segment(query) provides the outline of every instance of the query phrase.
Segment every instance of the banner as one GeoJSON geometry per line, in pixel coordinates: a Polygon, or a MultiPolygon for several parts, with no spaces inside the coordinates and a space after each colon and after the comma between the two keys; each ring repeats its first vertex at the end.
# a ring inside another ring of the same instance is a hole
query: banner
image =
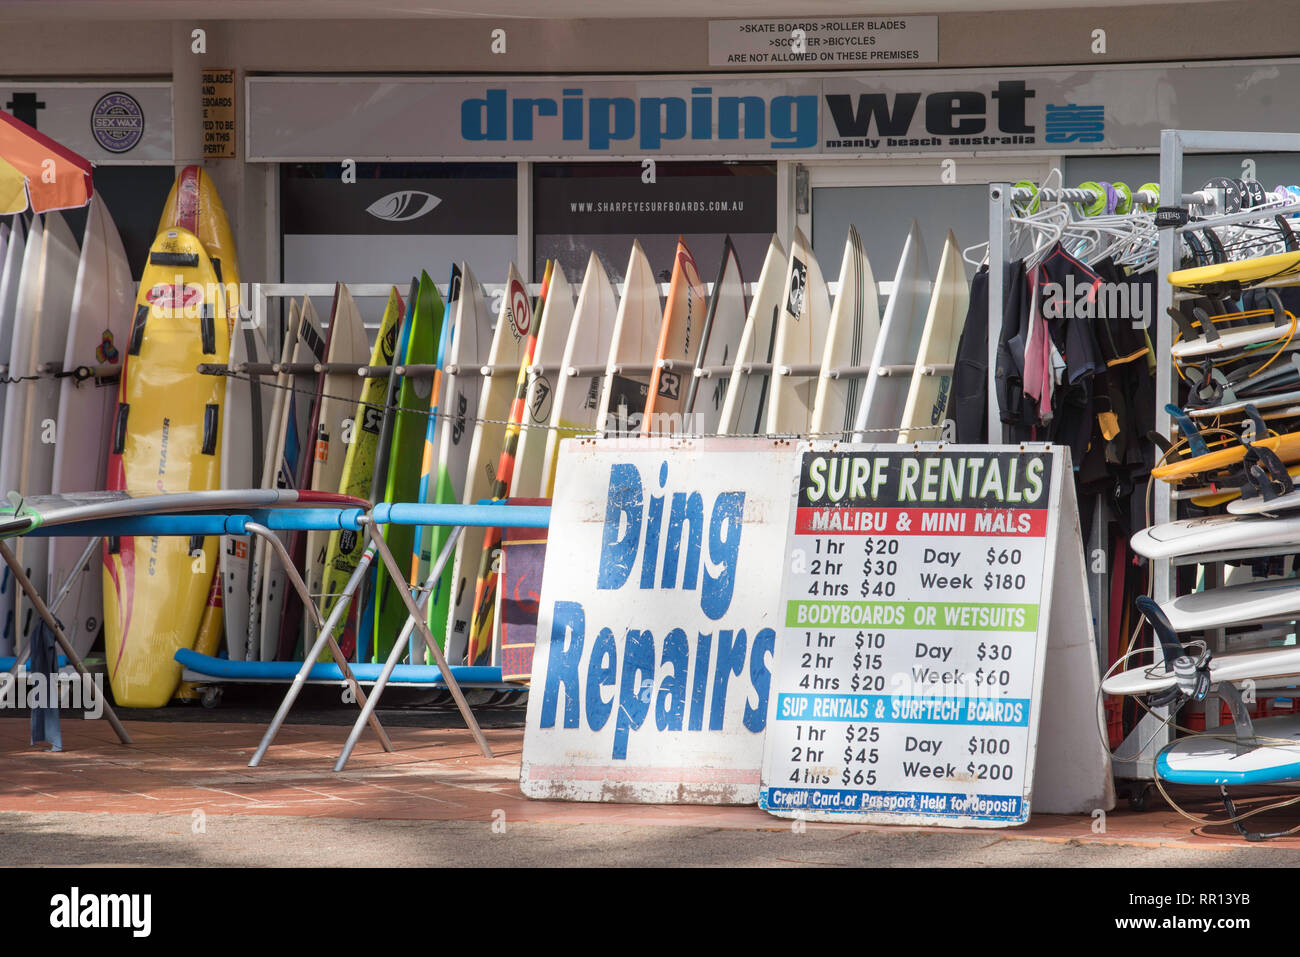
{"type": "Polygon", "coordinates": [[[637,441],[567,441],[561,447],[542,584],[521,773],[521,790],[534,798],[657,803],[751,804],[757,801],[772,668],[781,626],[781,605],[775,585],[781,578],[790,482],[797,458],[793,443],[763,440],[637,441]]]}
{"type": "Polygon", "coordinates": [[[172,129],[172,91],[170,83],[158,82],[107,81],[92,83],[52,83],[0,79],[0,108],[96,164],[171,164],[173,156],[172,129]]]}

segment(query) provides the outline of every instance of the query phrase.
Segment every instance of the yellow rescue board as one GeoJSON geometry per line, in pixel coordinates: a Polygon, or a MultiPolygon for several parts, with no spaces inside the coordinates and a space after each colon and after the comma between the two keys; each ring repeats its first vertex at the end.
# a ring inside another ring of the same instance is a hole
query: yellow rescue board
{"type": "MultiPolygon", "coordinates": [[[[225,390],[224,378],[197,374],[198,363],[226,363],[230,352],[225,300],[210,259],[196,235],[174,227],[157,235],[141,280],[119,394],[107,488],[139,492],[203,490],[219,488],[221,408],[225,390]]],[[[190,539],[180,537],[107,539],[104,546],[104,615],[107,668],[116,703],[129,707],[160,707],[170,700],[182,673],[173,653],[194,645],[217,564],[217,537],[207,537],[192,552],[190,539]]]]}
{"type": "Polygon", "coordinates": [[[1300,252],[1288,252],[1245,260],[1215,264],[1174,271],[1168,274],[1168,281],[1176,287],[1193,288],[1217,283],[1236,282],[1246,285],[1300,274],[1300,252]]]}
{"type": "Polygon", "coordinates": [[[211,178],[200,166],[187,166],[179,174],[169,194],[159,221],[158,234],[176,226],[196,235],[202,244],[225,288],[223,292],[226,300],[225,311],[231,328],[239,316],[240,300],[240,274],[233,237],[222,201],[211,178]]]}

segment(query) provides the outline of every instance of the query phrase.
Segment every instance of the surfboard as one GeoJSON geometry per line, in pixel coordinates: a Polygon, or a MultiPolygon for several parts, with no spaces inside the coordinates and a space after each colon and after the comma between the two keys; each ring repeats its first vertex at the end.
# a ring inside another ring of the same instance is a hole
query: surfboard
{"type": "Polygon", "coordinates": [[[524,408],[523,427],[519,434],[511,488],[511,497],[541,498],[548,474],[544,472],[547,440],[555,409],[555,395],[558,383],[563,377],[563,362],[575,313],[573,290],[558,262],[552,269],[539,323],[538,334],[532,364],[536,372],[530,372],[524,408]]]}
{"type": "Polygon", "coordinates": [[[1156,771],[1163,780],[1178,784],[1232,786],[1283,784],[1300,779],[1300,716],[1286,715],[1251,721],[1256,737],[1253,741],[1238,741],[1232,735],[1231,727],[1222,729],[1221,735],[1206,734],[1190,736],[1174,742],[1156,757],[1156,771]]]}
{"type": "Polygon", "coordinates": [[[735,356],[717,426],[718,434],[760,434],[765,426],[767,401],[770,391],[770,371],[748,372],[747,365],[758,363],[770,366],[785,281],[786,253],[778,238],[772,235],[735,356]]]}
{"type": "Polygon", "coordinates": [[[1290,619],[1300,614],[1300,578],[1261,579],[1174,597],[1160,606],[1175,631],[1198,631],[1249,622],[1290,619]]]}
{"type": "MultiPolygon", "coordinates": [[[[318,491],[338,491],[343,478],[347,444],[343,436],[351,436],[356,423],[355,417],[365,381],[352,372],[327,372],[322,375],[319,410],[315,432],[309,488],[318,491]]],[[[326,359],[329,364],[366,364],[370,351],[361,315],[347,287],[340,283],[335,286],[326,359]]],[[[332,533],[324,531],[309,531],[306,538],[304,578],[312,595],[323,595],[326,560],[332,533]]],[[[304,641],[308,640],[308,629],[304,628],[304,641]]]]}
{"type": "Polygon", "coordinates": [[[928,257],[918,223],[914,220],[904,244],[894,278],[893,291],[884,311],[874,353],[871,359],[872,371],[864,382],[864,390],[854,427],[856,441],[894,442],[903,417],[911,382],[910,372],[896,373],[892,369],[913,364],[919,354],[933,287],[928,257]]]}
{"type": "MultiPolygon", "coordinates": [[[[437,403],[433,393],[434,378],[421,376],[402,376],[399,385],[384,499],[390,502],[417,501],[430,407],[437,403]]],[[[421,270],[412,320],[402,365],[435,365],[445,309],[443,301],[428,273],[421,270]]],[[[377,571],[376,598],[373,648],[375,661],[384,662],[409,614],[400,592],[408,586],[405,581],[392,579],[382,565],[377,571]]],[[[394,524],[384,527],[384,540],[399,561],[408,563],[415,547],[414,527],[394,524]]]]}
{"type": "MultiPolygon", "coordinates": [[[[1276,515],[1280,513],[1287,513],[1300,508],[1300,489],[1266,500],[1260,496],[1248,498],[1238,498],[1228,504],[1228,512],[1233,515],[1244,516],[1276,515]]],[[[1293,466],[1287,472],[1294,478],[1300,477],[1300,468],[1293,466]]],[[[1285,519],[1285,515],[1281,515],[1276,521],[1285,519]]]]}
{"type": "MultiPolygon", "coordinates": [[[[337,489],[339,493],[369,500],[379,452],[379,440],[384,417],[383,406],[390,376],[360,378],[361,392],[352,413],[352,425],[343,438],[344,451],[342,471],[337,489]]],[[[328,618],[344,587],[358,565],[364,548],[362,536],[352,531],[336,531],[329,534],[319,593],[322,619],[328,618]]],[[[368,362],[373,366],[391,366],[396,353],[400,325],[406,309],[397,287],[392,287],[368,362]]],[[[350,613],[334,632],[342,653],[350,657],[356,650],[356,619],[350,613]]],[[[319,660],[332,661],[332,654],[326,649],[319,660]]]]}
{"type": "MultiPolygon", "coordinates": [[[[523,361],[533,324],[533,304],[516,266],[511,263],[487,361],[484,365],[490,374],[484,375],[468,460],[463,504],[474,504],[491,496],[506,432],[506,425],[515,396],[519,369],[523,361]]],[[[455,584],[447,643],[448,661],[458,663],[465,659],[474,609],[475,583],[486,530],[479,527],[466,527],[457,546],[453,576],[455,584]]]]}
{"type": "MultiPolygon", "coordinates": [[[[1211,684],[1227,682],[1300,675],[1300,646],[1293,645],[1255,649],[1212,656],[1209,667],[1211,684]]],[[[1103,693],[1115,695],[1135,695],[1156,693],[1172,687],[1178,682],[1173,672],[1165,672],[1163,664],[1149,664],[1119,672],[1102,682],[1103,693]]]]}
{"type": "MultiPolygon", "coordinates": [[[[1213,448],[1207,453],[1178,460],[1152,469],[1151,476],[1169,483],[1181,482],[1200,474],[1226,468],[1244,460],[1246,453],[1245,444],[1235,443],[1224,447],[1213,448]]],[[[1266,438],[1249,444],[1272,450],[1284,464],[1300,461],[1300,431],[1266,438]]]]}
{"type": "MultiPolygon", "coordinates": [[[[277,487],[289,489],[302,488],[306,459],[308,455],[310,414],[316,396],[317,376],[290,372],[285,376],[286,388],[276,429],[277,441],[275,453],[277,487]]],[[[283,614],[289,592],[294,592],[293,601],[299,600],[279,559],[264,553],[261,580],[259,628],[262,660],[274,660],[282,655],[283,614]]],[[[325,353],[324,340],[311,298],[303,298],[291,345],[291,363],[313,363],[322,361],[325,353]]],[[[293,555],[292,536],[283,532],[276,532],[293,555]]]]}
{"type": "MultiPolygon", "coordinates": [[[[1293,316],[1291,323],[1280,327],[1270,320],[1263,323],[1231,328],[1213,339],[1201,337],[1179,341],[1172,345],[1171,352],[1174,358],[1180,360],[1198,359],[1206,356],[1223,357],[1247,348],[1276,340],[1284,340],[1296,331],[1296,323],[1293,316]]],[[[1272,313],[1261,313],[1270,317],[1272,313]]]]}
{"type": "Polygon", "coordinates": [[[232,333],[235,321],[240,318],[241,306],[248,306],[241,301],[240,272],[232,234],[227,215],[217,189],[209,174],[199,166],[193,165],[182,168],[164,204],[158,228],[159,233],[172,226],[178,226],[196,234],[212,262],[214,271],[223,285],[227,316],[232,333]]]}
{"type": "Polygon", "coordinates": [[[765,431],[772,434],[801,435],[810,432],[820,369],[830,323],[831,306],[828,289],[818,262],[801,230],[796,229],[788,264],[772,359],[773,371],[765,431]],[[818,368],[810,374],[803,369],[814,365],[818,368]]]}
{"type": "Polygon", "coordinates": [[[913,372],[897,442],[934,441],[939,439],[946,414],[957,347],[969,304],[969,290],[961,257],[954,235],[950,230],[946,237],[913,372]],[[947,371],[936,371],[938,367],[946,367],[947,371]]]}
{"type": "MultiPolygon", "coordinates": [[[[17,310],[18,290],[25,249],[23,220],[21,216],[15,216],[8,237],[0,278],[0,363],[5,369],[5,375],[0,375],[0,429],[3,429],[6,396],[10,386],[5,380],[7,375],[17,310]]],[[[0,570],[0,652],[12,655],[14,640],[14,598],[16,586],[6,564],[0,570]]],[[[3,432],[0,432],[0,457],[3,457],[3,432]]],[[[8,490],[4,484],[0,484],[0,494],[8,490]]],[[[5,471],[4,463],[0,461],[0,474],[5,471]]]]}
{"type": "MultiPolygon", "coordinates": [[[[485,665],[491,663],[493,652],[493,638],[502,529],[488,527],[484,532],[483,546],[476,578],[474,603],[467,649],[467,665],[485,665]]],[[[501,451],[491,493],[492,500],[499,501],[510,497],[514,476],[518,438],[526,411],[528,368],[533,363],[540,324],[539,319],[533,322],[527,335],[501,451]]],[[[554,263],[548,260],[538,300],[534,307],[536,316],[544,315],[554,263]]]]}
{"type": "Polygon", "coordinates": [[[1192,419],[1204,419],[1243,413],[1247,405],[1255,405],[1260,411],[1300,403],[1300,391],[1290,391],[1271,395],[1251,398],[1200,409],[1192,408],[1184,409],[1192,419]]]}
{"type": "Polygon", "coordinates": [[[731,369],[745,330],[748,311],[743,279],[736,251],[729,235],[724,238],[723,256],[699,337],[699,349],[694,363],[695,371],[687,384],[686,408],[691,418],[690,432],[701,435],[715,435],[718,431],[730,379],[727,372],[711,375],[706,379],[698,373],[713,369],[731,369]]]}
{"type": "MultiPolygon", "coordinates": [[[[221,414],[225,384],[219,377],[199,375],[194,368],[200,363],[226,363],[230,352],[225,303],[211,263],[196,235],[175,227],[160,233],[152,246],[139,288],[119,395],[107,483],[110,489],[169,491],[211,489],[220,485],[221,414]]],[[[180,680],[180,668],[172,658],[177,648],[192,648],[218,560],[216,537],[198,540],[161,536],[150,538],[111,538],[104,543],[104,609],[107,668],[116,703],[128,707],[159,707],[166,703],[180,680]]]]}
{"type": "MultiPolygon", "coordinates": [[[[448,338],[444,367],[443,395],[447,413],[441,420],[438,436],[437,471],[434,500],[440,503],[460,503],[464,500],[473,430],[472,415],[478,410],[484,379],[479,370],[488,362],[493,333],[494,317],[487,304],[482,286],[466,264],[462,264],[454,281],[455,300],[448,303],[448,313],[454,318],[447,324],[448,338]]],[[[455,572],[453,554],[429,599],[426,619],[433,637],[445,651],[455,572]]],[[[441,551],[451,530],[444,526],[434,529],[429,544],[430,563],[441,551]]]]}
{"type": "MultiPolygon", "coordinates": [[[[103,199],[97,193],[90,202],[73,291],[63,365],[64,372],[84,367],[115,375],[121,371],[123,348],[130,328],[135,291],[123,244],[103,199]]],[[[117,385],[112,379],[64,377],[60,381],[51,491],[57,493],[104,487],[117,385]]],[[[99,562],[91,560],[79,569],[77,563],[87,543],[84,539],[60,538],[50,542],[49,586],[56,593],[66,580],[76,579],[59,611],[59,617],[78,654],[85,656],[96,638],[102,619],[102,574],[99,562]]]]}
{"type": "Polygon", "coordinates": [[[1264,281],[1292,276],[1300,272],[1300,252],[1288,252],[1238,261],[1213,264],[1170,272],[1167,277],[1169,282],[1176,287],[1194,289],[1220,283],[1235,282],[1247,287],[1264,281]]]}
{"type": "Polygon", "coordinates": [[[865,376],[832,377],[832,372],[843,367],[861,367],[869,364],[880,330],[880,317],[875,279],[856,227],[850,226],[839,275],[840,291],[833,306],[815,395],[811,431],[818,434],[839,433],[833,437],[846,438],[850,435],[856,420],[864,389],[865,376]]]}
{"type": "Polygon", "coordinates": [[[648,260],[638,241],[634,240],[616,316],[611,346],[608,356],[598,415],[599,427],[607,431],[628,434],[640,432],[640,419],[648,399],[652,365],[657,353],[662,312],[658,287],[648,260]]]}
{"type": "MultiPolygon", "coordinates": [[[[10,356],[10,376],[37,376],[31,380],[11,385],[6,405],[3,457],[16,467],[7,491],[16,490],[26,494],[50,491],[52,485],[54,453],[59,440],[57,429],[60,381],[39,369],[62,364],[67,343],[73,293],[79,258],[78,244],[62,216],[49,212],[42,223],[40,250],[33,275],[20,292],[20,321],[15,330],[10,356]]],[[[22,543],[15,551],[33,584],[43,592],[48,585],[49,542],[22,543]]],[[[35,619],[17,594],[17,638],[21,643],[29,635],[35,619]]]]}
{"type": "Polygon", "coordinates": [[[1148,559],[1169,559],[1189,555],[1207,554],[1240,549],[1295,545],[1300,552],[1300,516],[1273,518],[1230,515],[1214,515],[1156,524],[1131,535],[1130,544],[1136,553],[1148,559]]]}
{"type": "Polygon", "coordinates": [[[683,240],[679,238],[649,384],[641,429],[643,435],[665,435],[683,432],[681,415],[687,408],[688,383],[692,380],[698,351],[700,333],[707,306],[706,294],[695,259],[683,240]]]}
{"type": "Polygon", "coordinates": [[[600,259],[594,251],[589,256],[586,272],[580,289],[555,386],[553,423],[556,427],[547,432],[543,470],[543,497],[550,497],[553,493],[560,442],[566,438],[594,433],[598,426],[600,395],[607,358],[611,350],[618,309],[617,296],[600,259]]]}
{"type": "MultiPolygon", "coordinates": [[[[297,300],[290,299],[287,320],[281,340],[281,351],[273,385],[273,397],[268,427],[266,431],[261,488],[281,488],[281,451],[285,410],[290,398],[291,377],[281,369],[293,359],[298,329],[301,321],[301,308],[297,300]]],[[[252,553],[249,576],[248,600],[249,604],[248,631],[246,642],[246,660],[263,660],[262,635],[262,596],[264,572],[268,559],[266,543],[259,538],[250,542],[252,553]]]]}

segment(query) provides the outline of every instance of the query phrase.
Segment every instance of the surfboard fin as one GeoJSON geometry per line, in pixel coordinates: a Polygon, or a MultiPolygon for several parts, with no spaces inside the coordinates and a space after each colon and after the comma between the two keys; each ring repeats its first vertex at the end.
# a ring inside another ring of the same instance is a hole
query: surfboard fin
{"type": "Polygon", "coordinates": [[[1148,703],[1153,707],[1175,704],[1185,698],[1194,701],[1203,700],[1208,693],[1211,685],[1209,667],[1212,654],[1207,646],[1199,656],[1193,657],[1188,653],[1193,649],[1184,646],[1179,640],[1168,618],[1155,600],[1144,595],[1135,599],[1135,605],[1146,621],[1150,624],[1163,652],[1165,674],[1176,675],[1176,683],[1168,689],[1149,696],[1148,703]]]}
{"type": "Polygon", "coordinates": [[[1192,419],[1180,408],[1172,403],[1165,405],[1165,410],[1171,417],[1177,425],[1180,432],[1187,441],[1192,457],[1208,454],[1209,450],[1204,438],[1192,419]]]}

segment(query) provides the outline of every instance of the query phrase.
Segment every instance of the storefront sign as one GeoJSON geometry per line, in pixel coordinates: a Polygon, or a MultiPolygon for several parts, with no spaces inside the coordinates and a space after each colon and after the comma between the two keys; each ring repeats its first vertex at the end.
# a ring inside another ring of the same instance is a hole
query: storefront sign
{"type": "Polygon", "coordinates": [[[0,108],[98,165],[119,164],[143,165],[173,162],[171,83],[50,83],[0,79],[0,108]]]}
{"type": "Polygon", "coordinates": [[[566,441],[560,455],[542,585],[521,774],[521,788],[529,797],[659,803],[754,803],[757,798],[771,669],[777,649],[781,607],[774,583],[780,581],[790,480],[797,458],[792,443],[772,441],[615,442],[566,441]]]}
{"type": "Polygon", "coordinates": [[[1113,150],[1156,152],[1161,129],[1300,129],[1300,102],[1292,93],[1300,83],[1300,60],[1042,69],[697,75],[692,77],[448,78],[384,77],[253,77],[248,80],[249,161],[307,160],[526,159],[685,157],[789,159],[801,157],[1113,150]]]}
{"type": "Polygon", "coordinates": [[[225,69],[204,69],[202,73],[202,125],[205,158],[232,158],[236,157],[235,88],[234,70],[225,69]]]}
{"type": "Polygon", "coordinates": [[[757,65],[791,68],[842,66],[870,68],[924,64],[938,62],[938,18],[934,16],[795,18],[779,20],[723,20],[709,22],[709,62],[711,66],[757,65]]]}
{"type": "MultiPolygon", "coordinates": [[[[783,634],[774,674],[760,805],[778,815],[872,823],[940,823],[993,826],[1022,823],[1029,818],[1055,575],[1082,574],[1078,541],[1062,539],[1062,494],[1069,493],[1059,450],[971,447],[838,446],[805,443],[790,524],[783,592],[783,634]]],[[[1057,739],[1040,747],[1064,748],[1067,742],[1057,739]]],[[[1086,715],[1075,723],[1094,733],[1086,715]]]]}

